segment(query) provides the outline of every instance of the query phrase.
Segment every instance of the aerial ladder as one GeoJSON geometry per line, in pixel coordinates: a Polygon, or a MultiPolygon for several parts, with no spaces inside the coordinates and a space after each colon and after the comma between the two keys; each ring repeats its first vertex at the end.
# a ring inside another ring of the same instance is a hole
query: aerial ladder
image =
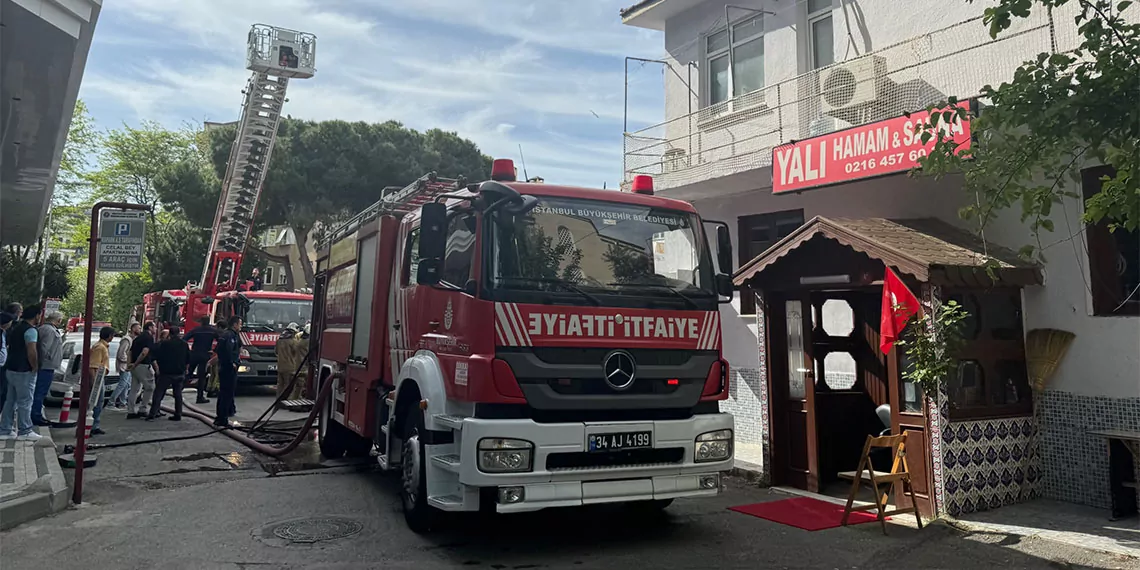
{"type": "Polygon", "coordinates": [[[242,259],[252,235],[253,222],[265,177],[271,159],[289,80],[311,78],[315,73],[316,37],[311,34],[256,23],[248,34],[247,67],[252,73],[243,92],[244,101],[225,175],[213,225],[208,252],[200,281],[187,285],[188,295],[184,317],[188,327],[200,316],[210,314],[209,305],[216,293],[237,290],[242,259]]]}

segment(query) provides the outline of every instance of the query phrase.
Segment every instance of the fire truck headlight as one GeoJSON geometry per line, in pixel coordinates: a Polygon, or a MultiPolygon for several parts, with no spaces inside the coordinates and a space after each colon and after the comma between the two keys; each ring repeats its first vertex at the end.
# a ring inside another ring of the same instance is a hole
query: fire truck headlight
{"type": "Polygon", "coordinates": [[[478,464],[480,471],[491,473],[528,472],[534,467],[532,462],[534,445],[530,442],[524,440],[500,438],[487,438],[479,441],[478,446],[478,464]]]}
{"type": "Polygon", "coordinates": [[[698,463],[728,460],[732,457],[733,445],[733,431],[728,429],[701,434],[696,438],[694,446],[694,461],[698,463]]]}

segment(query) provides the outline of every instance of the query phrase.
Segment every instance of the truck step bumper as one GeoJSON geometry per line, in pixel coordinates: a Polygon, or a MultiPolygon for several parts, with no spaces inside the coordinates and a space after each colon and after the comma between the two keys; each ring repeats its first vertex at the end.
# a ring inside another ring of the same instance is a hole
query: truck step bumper
{"type": "MultiPolygon", "coordinates": [[[[721,492],[720,473],[711,472],[706,474],[661,476],[648,478],[582,482],[573,481],[527,484],[513,487],[522,489],[521,500],[511,503],[497,502],[496,511],[502,513],[528,512],[547,508],[625,502],[656,500],[690,497],[715,496],[721,492]]],[[[515,495],[512,487],[498,487],[509,490],[506,494],[515,495]]]]}

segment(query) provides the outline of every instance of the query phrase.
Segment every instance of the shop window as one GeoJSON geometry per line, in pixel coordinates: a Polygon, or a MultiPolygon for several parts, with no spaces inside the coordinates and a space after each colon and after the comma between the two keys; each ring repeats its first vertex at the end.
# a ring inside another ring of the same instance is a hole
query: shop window
{"type": "Polygon", "coordinates": [[[950,416],[955,420],[1007,417],[1027,415],[1032,412],[1032,400],[1025,360],[1020,291],[1015,289],[947,291],[946,299],[958,302],[971,315],[963,323],[964,343],[957,368],[947,379],[947,393],[950,399],[950,416]]]}
{"type": "MultiPolygon", "coordinates": [[[[738,217],[738,262],[741,267],[758,256],[804,224],[804,211],[801,209],[738,217]]],[[[743,288],[740,294],[741,315],[756,314],[755,294],[748,288],[743,288]]]]}
{"type": "MultiPolygon", "coordinates": [[[[1086,237],[1089,261],[1088,277],[1093,301],[1094,316],[1140,316],[1140,231],[1129,231],[1119,227],[1112,232],[1106,219],[1098,223],[1086,225],[1086,237]]],[[[1109,165],[1082,170],[1082,189],[1085,200],[1101,191],[1103,185],[1102,178],[1114,176],[1115,172],[1109,165]]]]}

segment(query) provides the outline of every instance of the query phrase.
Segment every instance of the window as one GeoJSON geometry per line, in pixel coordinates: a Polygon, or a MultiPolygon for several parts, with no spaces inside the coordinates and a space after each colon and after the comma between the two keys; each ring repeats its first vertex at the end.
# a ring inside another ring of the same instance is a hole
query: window
{"type": "MultiPolygon", "coordinates": [[[[805,212],[801,209],[738,217],[738,262],[741,267],[761,254],[773,245],[803,225],[805,212]]],[[[742,289],[741,294],[741,314],[755,314],[755,298],[750,289],[742,289]]]]}
{"type": "MultiPolygon", "coordinates": [[[[1099,223],[1086,225],[1086,234],[1089,262],[1089,278],[1095,316],[1140,316],[1140,237],[1140,232],[1119,228],[1109,232],[1108,223],[1103,220],[1099,223]]],[[[1115,172],[1109,165],[1082,170],[1082,188],[1085,201],[1102,189],[1102,178],[1114,176],[1115,172]]]]}
{"type": "Polygon", "coordinates": [[[264,283],[269,284],[273,283],[274,266],[266,265],[264,272],[264,283]]]}
{"type": "Polygon", "coordinates": [[[282,270],[278,272],[278,285],[282,286],[287,285],[287,274],[283,267],[282,270]]]}
{"type": "Polygon", "coordinates": [[[953,420],[1005,417],[1026,415],[1032,412],[1032,398],[1025,361],[1020,291],[1013,289],[997,289],[983,290],[972,289],[947,292],[947,300],[957,301],[970,316],[963,323],[962,335],[965,340],[957,368],[947,380],[947,390],[950,400],[950,415],[953,420]]]}
{"type": "Polygon", "coordinates": [[[763,14],[757,14],[705,37],[705,45],[708,92],[706,105],[715,105],[731,98],[758,90],[764,86],[764,23],[763,14]],[[730,49],[730,40],[733,69],[729,71],[730,49]]]}
{"type": "Polygon", "coordinates": [[[372,326],[373,298],[375,294],[375,276],[378,257],[378,235],[372,235],[359,242],[358,268],[356,274],[354,309],[354,315],[352,325],[351,355],[360,358],[368,358],[372,326]]]}
{"type": "Polygon", "coordinates": [[[403,271],[402,286],[406,287],[416,283],[417,279],[418,265],[420,258],[418,253],[419,237],[420,232],[419,228],[415,228],[409,234],[407,238],[404,255],[405,262],[403,271]]]}
{"type": "Polygon", "coordinates": [[[445,254],[441,277],[441,280],[461,288],[466,288],[467,283],[471,278],[471,270],[473,262],[476,242],[474,233],[475,219],[471,214],[460,214],[454,216],[449,223],[445,249],[445,254]]]}
{"type": "Polygon", "coordinates": [[[811,69],[817,69],[834,63],[834,46],[832,8],[832,0],[808,0],[807,5],[808,15],[807,22],[810,51],[810,63],[811,69]]]}

